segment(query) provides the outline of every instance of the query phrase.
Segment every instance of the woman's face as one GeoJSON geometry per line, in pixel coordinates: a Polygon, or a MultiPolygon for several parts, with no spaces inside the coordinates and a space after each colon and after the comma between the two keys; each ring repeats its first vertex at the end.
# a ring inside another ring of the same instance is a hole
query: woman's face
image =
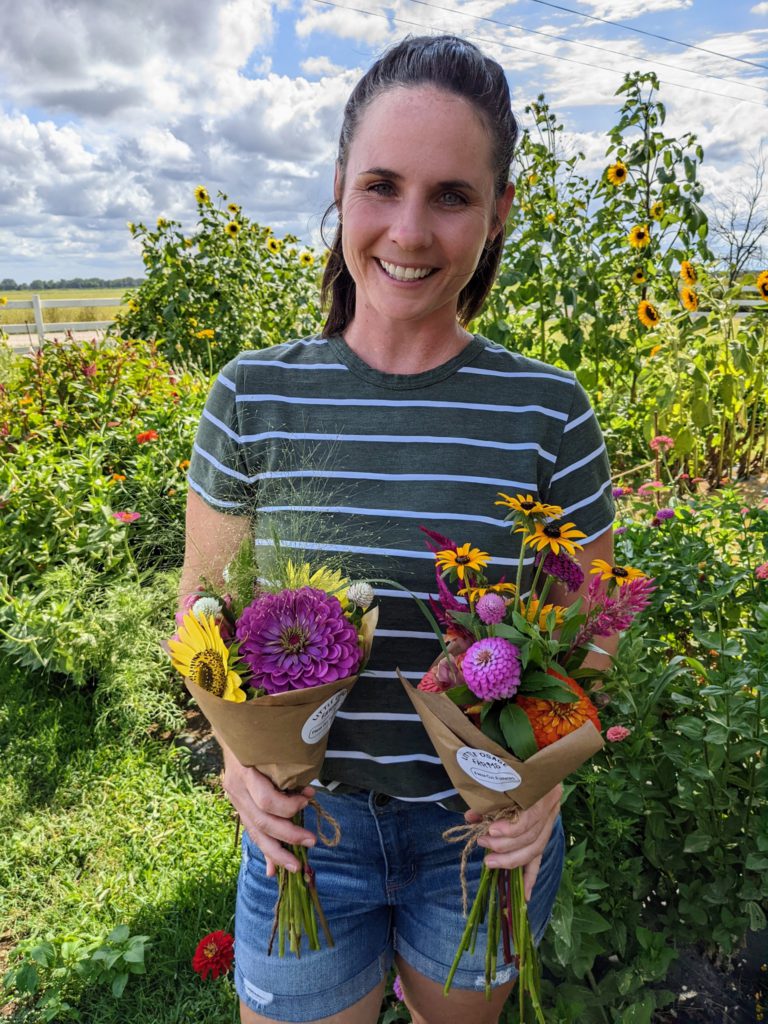
{"type": "Polygon", "coordinates": [[[507,215],[514,191],[511,185],[499,200],[495,200],[490,136],[474,107],[464,99],[432,86],[396,87],[381,94],[365,110],[349,148],[342,191],[337,173],[336,196],[342,218],[342,242],[345,261],[356,285],[355,321],[369,324],[402,321],[421,326],[429,322],[455,324],[459,293],[472,277],[486,242],[494,237],[507,215]]]}

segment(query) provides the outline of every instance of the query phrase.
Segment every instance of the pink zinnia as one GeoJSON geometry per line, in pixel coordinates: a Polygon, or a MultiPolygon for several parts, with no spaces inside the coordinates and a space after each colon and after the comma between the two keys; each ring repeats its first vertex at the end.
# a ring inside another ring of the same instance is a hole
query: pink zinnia
{"type": "Polygon", "coordinates": [[[631,734],[630,730],[622,726],[615,726],[610,728],[606,732],[606,739],[610,742],[620,742],[626,739],[631,734]]]}
{"type": "Polygon", "coordinates": [[[251,685],[255,688],[263,688],[269,693],[277,693],[330,683],[353,675],[360,666],[361,653],[356,629],[345,616],[337,598],[317,589],[304,587],[261,596],[245,608],[237,624],[236,637],[241,642],[239,652],[252,671],[251,685]]]}
{"type": "Polygon", "coordinates": [[[141,518],[141,514],[137,512],[122,511],[112,512],[112,517],[123,523],[131,523],[141,518]]]}
{"type": "Polygon", "coordinates": [[[757,579],[762,580],[768,580],[768,561],[758,566],[755,570],[755,575],[757,579]]]}
{"type": "Polygon", "coordinates": [[[494,700],[512,697],[520,686],[520,665],[518,648],[506,639],[497,637],[491,637],[476,642],[466,652],[462,666],[463,674],[468,687],[474,694],[483,700],[494,700]]]}
{"type": "Polygon", "coordinates": [[[669,450],[673,447],[675,443],[674,439],[666,435],[658,435],[650,440],[650,446],[652,450],[657,451],[660,449],[665,450],[669,450]]]}

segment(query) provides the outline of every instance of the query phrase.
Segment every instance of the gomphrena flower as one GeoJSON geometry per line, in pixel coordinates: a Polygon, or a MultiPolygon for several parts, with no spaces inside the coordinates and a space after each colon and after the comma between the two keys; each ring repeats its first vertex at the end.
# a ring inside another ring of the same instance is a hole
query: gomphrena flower
{"type": "Polygon", "coordinates": [[[207,935],[199,942],[192,959],[192,967],[205,981],[209,974],[215,979],[229,971],[234,958],[234,944],[232,935],[222,931],[216,931],[207,935]]]}
{"type": "MultiPolygon", "coordinates": [[[[584,573],[579,563],[564,551],[556,554],[550,551],[544,557],[542,571],[563,583],[569,592],[574,592],[578,590],[584,581],[584,573]]],[[[540,553],[536,557],[537,562],[542,557],[540,553]]]]}
{"type": "Polygon", "coordinates": [[[314,588],[303,587],[297,590],[285,590],[275,594],[264,594],[244,609],[237,626],[236,634],[240,643],[240,656],[252,671],[251,685],[272,694],[329,683],[353,675],[360,665],[361,652],[355,627],[345,618],[340,602],[336,598],[314,588]]]}
{"type": "Polygon", "coordinates": [[[475,606],[475,610],[478,616],[484,624],[488,625],[495,624],[502,622],[506,613],[506,601],[498,594],[490,592],[479,598],[475,606]]]}
{"type": "Polygon", "coordinates": [[[518,648],[506,639],[497,637],[478,640],[466,652],[462,665],[462,669],[466,683],[470,690],[482,700],[494,700],[512,697],[516,692],[520,684],[520,664],[518,648]]]}
{"type": "Polygon", "coordinates": [[[365,581],[354,581],[349,586],[347,592],[347,598],[349,602],[362,609],[368,608],[374,600],[374,591],[372,586],[365,581]]]}

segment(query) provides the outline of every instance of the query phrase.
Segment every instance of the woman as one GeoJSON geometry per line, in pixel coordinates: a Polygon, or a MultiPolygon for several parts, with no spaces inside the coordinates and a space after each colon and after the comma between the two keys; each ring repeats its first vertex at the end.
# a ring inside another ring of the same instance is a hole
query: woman
{"type": "MultiPolygon", "coordinates": [[[[605,447],[587,398],[571,373],[510,353],[465,329],[493,283],[503,244],[503,228],[515,193],[508,176],[517,132],[503,70],[464,40],[448,37],[406,39],[382,57],[359,81],[344,111],[334,189],[339,224],[322,285],[331,309],[322,336],[242,355],[224,368],[208,399],[191,465],[183,593],[193,590],[201,574],[218,575],[250,525],[245,513],[255,505],[262,517],[311,514],[336,531],[333,548],[367,556],[379,577],[397,577],[416,594],[434,591],[433,563],[419,524],[490,551],[500,572],[516,564],[519,541],[493,513],[497,491],[524,491],[561,506],[587,537],[581,559],[611,558],[612,502],[605,447]],[[275,501],[274,482],[289,481],[298,488],[275,501]]],[[[334,722],[321,780],[298,795],[282,795],[257,770],[242,767],[225,748],[224,788],[246,827],[236,915],[236,980],[244,1024],[277,1021],[376,1022],[387,975],[394,958],[416,1024],[492,1024],[515,983],[513,968],[500,970],[490,1004],[483,994],[483,949],[463,959],[448,998],[441,990],[462,929],[458,850],[440,837],[465,811],[394,674],[396,666],[417,680],[435,657],[435,646],[411,599],[383,585],[378,637],[368,669],[334,722]],[[298,868],[283,842],[315,846],[312,811],[303,830],[288,820],[314,795],[342,823],[342,845],[330,851],[315,847],[311,859],[336,946],[298,959],[266,957],[276,865],[298,868]]],[[[503,868],[524,865],[530,917],[538,939],[546,926],[562,872],[563,844],[559,786],[513,822],[498,823],[471,864],[475,882],[482,862],[503,868]]]]}

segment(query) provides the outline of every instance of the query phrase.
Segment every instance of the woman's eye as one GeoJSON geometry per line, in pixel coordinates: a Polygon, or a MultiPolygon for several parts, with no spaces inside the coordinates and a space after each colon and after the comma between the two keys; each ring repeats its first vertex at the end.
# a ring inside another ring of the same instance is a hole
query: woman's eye
{"type": "Polygon", "coordinates": [[[465,198],[459,193],[450,191],[442,194],[442,201],[445,205],[452,206],[456,206],[465,204],[465,198]]]}
{"type": "Polygon", "coordinates": [[[369,186],[368,191],[378,195],[390,195],[392,191],[392,185],[388,182],[378,182],[369,186]]]}

